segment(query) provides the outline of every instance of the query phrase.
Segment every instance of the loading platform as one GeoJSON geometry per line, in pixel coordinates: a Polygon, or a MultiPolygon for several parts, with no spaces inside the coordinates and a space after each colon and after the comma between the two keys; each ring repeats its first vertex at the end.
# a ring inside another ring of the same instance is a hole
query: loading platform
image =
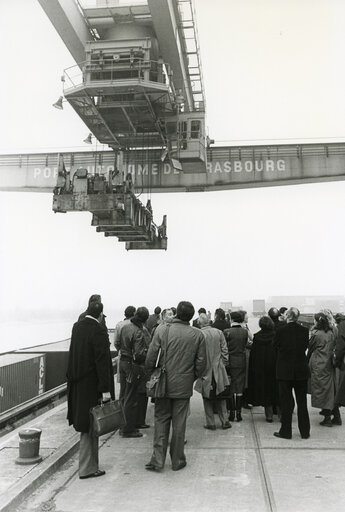
{"type": "MultiPolygon", "coordinates": [[[[18,454],[18,433],[14,431],[0,439],[1,478],[0,497],[0,512],[25,512],[57,510],[61,512],[101,512],[115,509],[124,512],[167,512],[249,511],[254,512],[340,512],[344,510],[345,490],[343,483],[343,472],[345,443],[344,426],[328,428],[319,427],[320,417],[317,410],[310,408],[311,438],[303,441],[298,434],[295,413],[292,440],[276,439],[272,433],[279,429],[278,418],[271,424],[266,423],[262,407],[244,411],[242,423],[233,422],[231,430],[205,431],[202,399],[196,392],[191,401],[191,413],[188,419],[186,437],[187,467],[177,472],[172,471],[168,455],[164,471],[160,473],[147,472],[144,467],[151,455],[153,428],[143,430],[144,437],[136,439],[123,439],[116,432],[100,439],[100,468],[107,470],[103,478],[83,480],[78,479],[78,435],[67,425],[65,403],[33,420],[27,425],[42,428],[41,446],[42,462],[33,466],[17,466],[14,461],[18,454]]],[[[147,423],[153,425],[153,404],[148,405],[147,423]]]]}

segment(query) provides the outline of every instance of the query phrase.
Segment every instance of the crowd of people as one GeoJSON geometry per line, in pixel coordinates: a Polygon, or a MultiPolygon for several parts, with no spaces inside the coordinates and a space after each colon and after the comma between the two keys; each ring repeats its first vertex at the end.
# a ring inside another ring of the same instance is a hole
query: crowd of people
{"type": "MultiPolygon", "coordinates": [[[[166,378],[165,394],[151,399],[154,404],[154,434],[152,457],[145,467],[151,471],[160,471],[164,468],[169,441],[172,468],[175,472],[186,466],[185,447],[185,434],[187,418],[190,413],[189,402],[194,390],[202,395],[205,418],[204,429],[216,430],[218,417],[222,430],[229,430],[233,421],[242,422],[242,407],[263,406],[266,422],[272,423],[276,414],[280,421],[280,429],[273,435],[287,440],[292,438],[292,416],[296,404],[298,429],[303,440],[310,438],[310,422],[307,404],[307,393],[311,394],[311,406],[319,409],[322,416],[321,427],[332,427],[342,424],[339,407],[345,404],[345,315],[333,315],[328,309],[315,313],[313,325],[310,330],[299,323],[299,312],[297,308],[272,308],[259,321],[259,331],[253,335],[248,326],[247,311],[233,311],[228,314],[220,308],[216,310],[213,320],[205,308],[200,308],[194,321],[195,310],[191,302],[183,301],[176,306],[162,310],[157,306],[151,315],[146,307],[128,306],[124,312],[124,319],[116,325],[114,333],[114,347],[116,351],[117,379],[120,386],[119,398],[123,405],[126,422],[119,433],[121,438],[142,438],[142,429],[149,428],[146,419],[148,401],[146,385],[156,365],[163,367],[166,378]]],[[[88,307],[73,327],[67,376],[68,388],[68,420],[81,435],[79,466],[79,478],[86,478],[104,475],[98,465],[98,442],[90,427],[89,410],[100,400],[114,399],[114,380],[109,339],[100,295],[92,295],[88,307]]]]}

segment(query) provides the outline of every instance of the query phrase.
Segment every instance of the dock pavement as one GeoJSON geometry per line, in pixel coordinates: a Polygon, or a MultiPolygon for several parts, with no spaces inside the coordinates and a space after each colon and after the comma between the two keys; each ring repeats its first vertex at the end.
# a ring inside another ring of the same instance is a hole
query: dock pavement
{"type": "Polygon", "coordinates": [[[345,508],[345,426],[323,427],[319,425],[321,418],[316,409],[309,408],[311,421],[311,438],[302,440],[297,429],[296,414],[293,419],[293,437],[290,441],[272,436],[280,425],[276,415],[273,423],[266,423],[262,407],[243,411],[243,422],[233,422],[230,430],[222,430],[219,423],[216,432],[204,429],[204,416],[201,396],[195,392],[191,402],[191,413],[188,419],[186,437],[187,466],[178,472],[172,471],[169,455],[164,470],[159,473],[147,471],[144,466],[149,461],[152,449],[154,404],[149,403],[147,421],[152,427],[143,431],[143,438],[121,438],[116,432],[100,439],[100,468],[106,470],[106,476],[81,481],[78,477],[78,435],[67,424],[65,403],[30,422],[25,428],[31,426],[42,429],[40,453],[43,457],[43,462],[32,466],[17,466],[14,459],[18,456],[18,432],[14,431],[0,439],[0,512],[107,512],[113,510],[124,512],[308,512],[343,512],[345,508]]]}

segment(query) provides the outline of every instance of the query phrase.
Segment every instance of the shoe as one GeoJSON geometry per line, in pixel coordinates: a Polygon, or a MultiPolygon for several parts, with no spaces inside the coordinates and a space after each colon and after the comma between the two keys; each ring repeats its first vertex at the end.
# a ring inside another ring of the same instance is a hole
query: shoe
{"type": "Polygon", "coordinates": [[[106,472],[103,470],[98,470],[88,475],[83,476],[79,476],[80,479],[85,479],[95,477],[99,477],[105,475],[106,472]]]}
{"type": "Polygon", "coordinates": [[[323,408],[320,412],[319,410],[319,415],[325,416],[326,414],[324,409],[323,408]]]}
{"type": "Polygon", "coordinates": [[[214,425],[204,425],[204,428],[210,430],[216,430],[216,426],[214,425]]]}
{"type": "Polygon", "coordinates": [[[160,468],[151,463],[147,463],[145,466],[145,468],[146,470],[159,472],[164,468],[160,468]]]}
{"type": "Polygon", "coordinates": [[[271,423],[273,422],[273,418],[266,418],[266,422],[271,423]]]}
{"type": "Polygon", "coordinates": [[[235,411],[233,410],[231,410],[228,418],[231,423],[232,420],[232,423],[235,419],[235,411]]]}
{"type": "Polygon", "coordinates": [[[127,433],[122,433],[122,438],[138,438],[143,436],[144,435],[140,432],[129,432],[127,433]]]}
{"type": "Polygon", "coordinates": [[[242,395],[236,395],[236,401],[235,399],[236,405],[236,418],[237,422],[243,421],[242,420],[241,411],[242,407],[243,399],[242,395]]]}
{"type": "Polygon", "coordinates": [[[250,404],[246,402],[243,402],[242,404],[242,408],[249,410],[251,410],[253,406],[250,404]]]}
{"type": "Polygon", "coordinates": [[[331,421],[333,425],[341,426],[342,424],[342,420],[339,418],[334,417],[331,421]]]}
{"type": "Polygon", "coordinates": [[[143,429],[150,428],[150,425],[146,424],[142,424],[140,425],[136,425],[136,428],[139,429],[143,429]]]}
{"type": "Polygon", "coordinates": [[[302,440],[303,439],[307,439],[310,438],[310,434],[306,435],[301,435],[302,440]]]}
{"type": "Polygon", "coordinates": [[[331,422],[331,418],[330,416],[326,416],[323,421],[320,422],[321,427],[322,426],[331,427],[333,426],[332,420],[331,422]]]}
{"type": "Polygon", "coordinates": [[[226,422],[222,425],[222,429],[224,430],[232,428],[232,426],[230,422],[226,422]]]}
{"type": "Polygon", "coordinates": [[[279,432],[274,432],[273,436],[274,435],[276,437],[286,439],[291,439],[291,436],[284,436],[279,432]]]}
{"type": "Polygon", "coordinates": [[[172,467],[173,472],[174,471],[177,471],[184,468],[187,464],[186,462],[183,462],[179,464],[176,468],[172,467]]]}

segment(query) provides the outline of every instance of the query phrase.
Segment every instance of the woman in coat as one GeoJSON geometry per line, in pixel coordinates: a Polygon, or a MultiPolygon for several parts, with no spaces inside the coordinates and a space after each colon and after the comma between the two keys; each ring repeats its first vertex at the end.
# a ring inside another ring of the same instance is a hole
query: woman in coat
{"type": "Polygon", "coordinates": [[[324,313],[318,313],[314,315],[314,325],[312,328],[308,351],[309,366],[311,374],[310,382],[311,386],[311,403],[312,407],[321,408],[321,413],[326,417],[319,425],[331,427],[332,425],[331,416],[334,405],[335,393],[335,369],[332,363],[333,352],[335,345],[335,336],[328,319],[324,313]]]}
{"type": "Polygon", "coordinates": [[[273,422],[273,409],[277,404],[277,390],[275,370],[275,351],[272,344],[275,333],[275,328],[274,323],[269,316],[263,316],[259,321],[260,331],[254,335],[249,361],[248,392],[248,399],[251,404],[255,406],[263,406],[265,409],[266,422],[273,422]]]}
{"type": "Polygon", "coordinates": [[[228,351],[225,339],[223,334],[220,330],[210,326],[208,317],[204,314],[200,314],[199,319],[201,330],[205,338],[206,346],[206,359],[207,363],[206,370],[203,376],[196,381],[194,389],[202,394],[206,421],[205,428],[211,430],[216,430],[214,414],[214,405],[224,430],[232,427],[227,419],[226,400],[222,397],[217,398],[229,385],[229,381],[225,366],[228,364],[228,351]]]}
{"type": "Polygon", "coordinates": [[[225,330],[224,333],[227,343],[229,355],[230,396],[231,394],[230,405],[230,410],[229,421],[234,421],[235,417],[235,410],[237,421],[242,421],[241,411],[242,407],[242,398],[245,387],[246,373],[246,348],[249,348],[248,337],[248,330],[242,326],[243,319],[243,315],[240,311],[236,311],[230,313],[231,321],[231,327],[225,330]]]}

